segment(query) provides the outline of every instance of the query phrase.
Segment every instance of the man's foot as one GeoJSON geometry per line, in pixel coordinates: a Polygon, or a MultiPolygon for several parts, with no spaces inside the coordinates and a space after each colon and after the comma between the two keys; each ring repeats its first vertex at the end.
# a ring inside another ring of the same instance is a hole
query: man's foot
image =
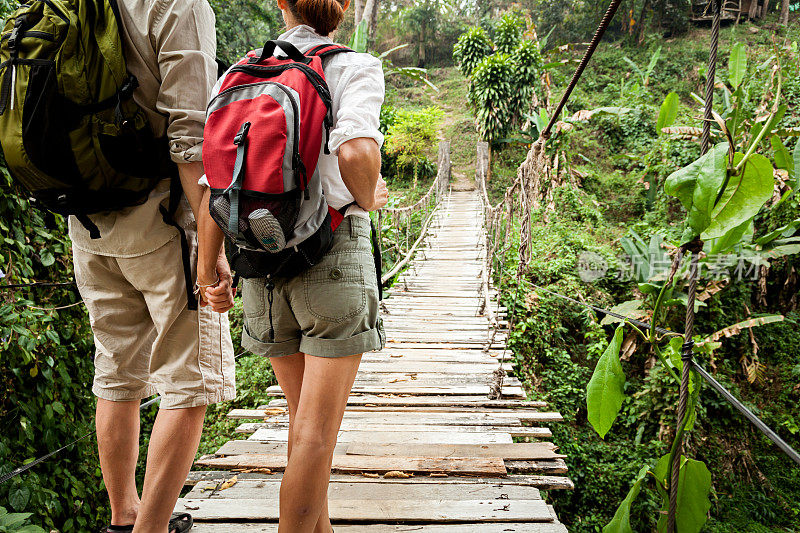
{"type": "Polygon", "coordinates": [[[174,513],[171,518],[169,524],[169,533],[184,533],[190,531],[193,525],[193,519],[189,513],[174,513]]]}

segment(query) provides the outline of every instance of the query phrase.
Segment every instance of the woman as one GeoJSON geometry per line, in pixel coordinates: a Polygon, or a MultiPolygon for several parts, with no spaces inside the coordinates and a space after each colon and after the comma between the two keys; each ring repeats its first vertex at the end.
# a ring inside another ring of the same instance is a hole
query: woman
{"type": "MultiPolygon", "coordinates": [[[[328,533],[332,531],[327,505],[327,490],[337,434],[363,352],[381,349],[385,342],[378,310],[379,297],[371,245],[369,212],[385,206],[389,192],[380,176],[380,144],[384,141],[379,129],[379,115],[384,96],[384,80],[380,61],[368,54],[346,53],[328,57],[323,69],[333,97],[334,126],[329,137],[330,156],[321,151],[318,167],[328,205],[336,209],[352,204],[334,235],[332,248],[319,264],[291,279],[275,279],[271,306],[275,341],[270,343],[266,279],[244,279],[243,294],[245,318],[242,346],[253,353],[268,356],[288,404],[289,415],[288,462],[281,485],[279,532],[294,533],[307,532],[328,533]]],[[[302,53],[327,42],[342,20],[351,0],[277,0],[288,30],[278,39],[293,43],[302,53]]],[[[214,262],[206,258],[199,267],[198,286],[213,284],[217,278],[214,262]]],[[[227,306],[230,299],[223,288],[203,287],[206,300],[213,306],[227,306]]],[[[218,232],[205,207],[201,231],[218,232]]]]}

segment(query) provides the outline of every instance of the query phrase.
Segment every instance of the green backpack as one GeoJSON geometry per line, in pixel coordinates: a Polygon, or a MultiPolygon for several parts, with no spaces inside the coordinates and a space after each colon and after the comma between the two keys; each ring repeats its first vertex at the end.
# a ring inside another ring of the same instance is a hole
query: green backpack
{"type": "MultiPolygon", "coordinates": [[[[0,140],[10,174],[44,207],[64,215],[75,215],[96,239],[100,234],[86,215],[116,210],[145,202],[150,192],[161,179],[177,177],[177,167],[170,160],[166,138],[155,138],[144,111],[131,99],[138,81],[127,72],[120,32],[121,24],[116,0],[32,0],[24,3],[7,19],[0,38],[0,140]]],[[[174,213],[181,196],[179,188],[172,202],[169,210],[174,213]]]]}

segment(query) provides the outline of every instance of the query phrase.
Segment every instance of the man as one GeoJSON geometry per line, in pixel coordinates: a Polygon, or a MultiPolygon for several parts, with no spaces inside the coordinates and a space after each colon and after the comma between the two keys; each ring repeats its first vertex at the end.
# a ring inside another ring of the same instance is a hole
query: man
{"type": "MultiPolygon", "coordinates": [[[[146,204],[89,217],[102,236],[94,240],[82,223],[70,217],[76,280],[89,313],[96,345],[94,393],[98,398],[96,421],[100,462],[111,505],[111,524],[104,531],[183,532],[191,528],[191,517],[171,515],[197,450],[207,405],[235,398],[234,363],[227,316],[204,306],[190,305],[186,282],[195,285],[194,272],[188,281],[183,270],[181,241],[178,229],[166,223],[159,208],[167,206],[170,194],[170,180],[164,180],[152,191],[146,204]],[[161,396],[161,405],[150,439],[144,485],[140,500],[134,480],[139,448],[140,400],[157,393],[161,396]]],[[[206,106],[217,76],[215,18],[207,0],[118,0],[122,25],[120,29],[128,71],[140,82],[133,99],[146,113],[156,137],[168,136],[171,159],[176,163],[185,196],[174,219],[186,233],[192,265],[196,265],[198,249],[195,219],[204,191],[197,183],[202,174],[202,139],[206,106]]],[[[204,285],[217,285],[224,298],[213,303],[218,311],[232,307],[230,271],[222,249],[201,245],[201,252],[218,256],[218,280],[201,281],[204,285]]]]}

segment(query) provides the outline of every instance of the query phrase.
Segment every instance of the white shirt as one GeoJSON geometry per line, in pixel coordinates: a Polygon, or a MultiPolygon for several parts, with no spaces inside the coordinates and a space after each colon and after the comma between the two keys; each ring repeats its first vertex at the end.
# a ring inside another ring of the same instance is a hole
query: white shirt
{"type": "MultiPolygon", "coordinates": [[[[381,146],[385,140],[379,129],[380,113],[385,91],[383,69],[379,59],[367,53],[341,53],[326,59],[324,69],[325,77],[331,92],[334,125],[330,133],[329,147],[331,154],[327,156],[322,150],[317,164],[326,200],[331,207],[337,209],[354,202],[354,198],[343,182],[338,165],[338,150],[343,143],[356,138],[372,138],[381,146]]],[[[302,53],[318,45],[334,43],[331,39],[319,35],[309,25],[299,25],[282,34],[278,39],[293,43],[302,53]]],[[[355,215],[368,218],[368,213],[355,204],[347,210],[347,215],[355,215]]],[[[207,187],[205,175],[199,182],[207,187]]],[[[219,92],[220,80],[214,90],[215,95],[219,92]]]]}

